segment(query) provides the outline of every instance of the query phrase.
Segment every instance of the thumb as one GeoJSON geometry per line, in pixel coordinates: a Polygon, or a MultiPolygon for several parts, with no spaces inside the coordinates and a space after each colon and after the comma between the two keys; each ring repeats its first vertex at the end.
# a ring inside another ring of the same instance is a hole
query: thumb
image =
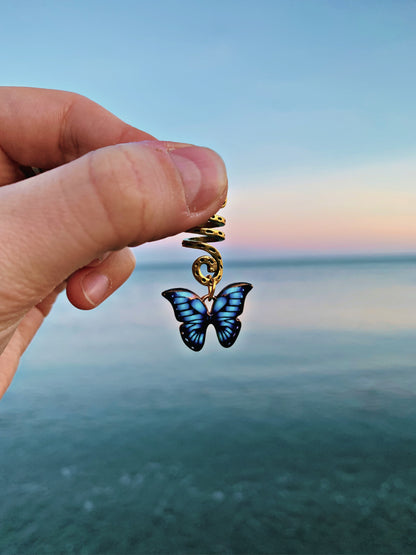
{"type": "Polygon", "coordinates": [[[154,141],[144,141],[107,147],[92,152],[72,162],[37,176],[0,189],[0,262],[2,270],[0,289],[0,316],[7,317],[24,312],[44,298],[72,273],[109,250],[117,250],[132,244],[139,244],[172,235],[204,222],[219,208],[226,196],[227,180],[224,164],[219,156],[209,149],[194,146],[154,141]]]}

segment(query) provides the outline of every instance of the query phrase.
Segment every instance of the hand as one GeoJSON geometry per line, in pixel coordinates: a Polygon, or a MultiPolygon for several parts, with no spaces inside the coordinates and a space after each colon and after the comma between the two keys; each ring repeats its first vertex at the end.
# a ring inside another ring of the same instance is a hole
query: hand
{"type": "Polygon", "coordinates": [[[14,375],[21,356],[51,308],[58,294],[66,287],[68,298],[73,305],[82,309],[94,308],[110,295],[129,277],[134,267],[134,258],[128,247],[172,235],[202,223],[218,210],[226,196],[227,178],[222,160],[211,150],[183,144],[156,141],[153,137],[124,123],[101,107],[86,98],[71,93],[37,89],[0,87],[0,397],[4,394],[14,375]],[[22,166],[37,167],[49,171],[25,180],[22,166]]]}

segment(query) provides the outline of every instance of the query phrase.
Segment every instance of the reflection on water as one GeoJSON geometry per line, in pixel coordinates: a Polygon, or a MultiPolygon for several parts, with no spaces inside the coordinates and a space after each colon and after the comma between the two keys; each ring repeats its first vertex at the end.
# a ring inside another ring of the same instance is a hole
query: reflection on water
{"type": "Polygon", "coordinates": [[[299,265],[286,266],[276,272],[264,267],[258,276],[269,284],[258,292],[262,310],[254,315],[256,319],[256,325],[263,326],[266,322],[274,327],[301,329],[382,331],[403,330],[416,327],[416,263],[407,262],[392,264],[379,262],[375,263],[363,263],[357,264],[299,265]]]}
{"type": "Polygon", "coordinates": [[[62,300],[25,359],[15,382],[1,405],[0,422],[1,465],[0,553],[331,553],[370,553],[415,552],[416,527],[416,264],[410,261],[273,265],[230,269],[227,282],[247,280],[256,286],[247,298],[241,334],[235,347],[226,351],[219,346],[212,329],[202,353],[190,352],[182,343],[170,306],[159,294],[168,287],[194,287],[186,269],[172,273],[139,268],[128,285],[102,307],[90,313],[78,312],[62,300]]]}

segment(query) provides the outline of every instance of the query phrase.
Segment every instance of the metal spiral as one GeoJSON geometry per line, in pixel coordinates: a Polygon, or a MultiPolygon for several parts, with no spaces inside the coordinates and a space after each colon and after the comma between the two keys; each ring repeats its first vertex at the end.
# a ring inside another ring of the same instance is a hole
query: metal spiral
{"type": "MultiPolygon", "coordinates": [[[[222,216],[214,215],[202,226],[191,228],[186,232],[202,235],[199,237],[193,237],[183,240],[182,246],[189,248],[204,250],[209,256],[205,255],[198,257],[194,262],[192,266],[192,271],[195,278],[200,284],[208,287],[208,293],[207,297],[209,300],[213,298],[217,283],[221,280],[223,272],[223,265],[222,258],[218,250],[207,243],[218,242],[225,240],[225,234],[221,231],[217,230],[216,228],[224,226],[226,221],[222,216]],[[206,266],[208,274],[204,274],[202,271],[202,266],[206,266]]],[[[221,207],[225,207],[226,200],[221,207]]]]}

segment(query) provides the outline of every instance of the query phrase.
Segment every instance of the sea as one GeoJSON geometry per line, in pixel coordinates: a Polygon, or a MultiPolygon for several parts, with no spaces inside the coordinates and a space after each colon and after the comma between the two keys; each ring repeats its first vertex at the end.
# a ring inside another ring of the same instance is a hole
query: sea
{"type": "Polygon", "coordinates": [[[240,336],[232,349],[221,348],[210,325],[204,349],[196,354],[183,344],[171,306],[160,294],[165,288],[184,287],[203,293],[185,265],[139,264],[132,278],[111,298],[92,312],[77,311],[63,295],[24,357],[16,378],[0,404],[0,553],[4,555],[81,554],[89,555],[172,554],[403,554],[416,552],[416,256],[272,260],[227,264],[222,284],[245,281],[254,285],[247,297],[240,336]]]}

